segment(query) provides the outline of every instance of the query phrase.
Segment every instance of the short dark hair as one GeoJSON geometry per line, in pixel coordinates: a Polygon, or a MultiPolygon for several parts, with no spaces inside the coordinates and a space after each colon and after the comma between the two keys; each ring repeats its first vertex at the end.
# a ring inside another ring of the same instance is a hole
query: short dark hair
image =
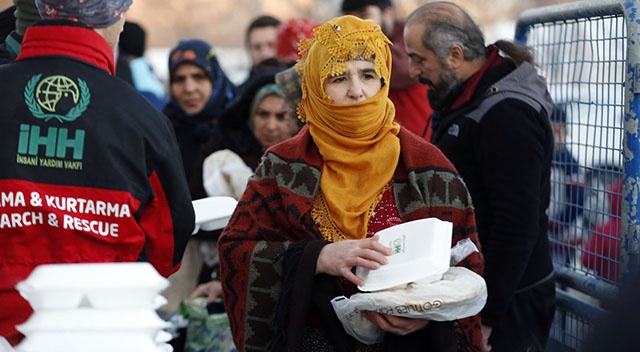
{"type": "Polygon", "coordinates": [[[367,6],[378,6],[382,11],[392,6],[391,0],[343,0],[341,8],[343,14],[344,13],[355,11],[362,9],[367,6]]]}
{"type": "Polygon", "coordinates": [[[268,15],[261,15],[250,22],[250,23],[246,31],[245,38],[245,43],[249,43],[249,35],[254,29],[268,27],[276,27],[280,24],[280,20],[272,16],[268,15]]]}

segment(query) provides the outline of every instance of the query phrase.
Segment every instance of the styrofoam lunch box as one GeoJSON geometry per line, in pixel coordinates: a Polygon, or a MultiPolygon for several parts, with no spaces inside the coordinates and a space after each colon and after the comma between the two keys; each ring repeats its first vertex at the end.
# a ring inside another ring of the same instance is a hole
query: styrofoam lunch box
{"type": "Polygon", "coordinates": [[[16,352],[116,352],[159,352],[172,351],[171,345],[163,343],[158,343],[144,334],[132,333],[108,333],[86,332],[81,333],[71,332],[57,332],[55,333],[36,333],[25,338],[16,348],[16,352]]]}
{"type": "Polygon", "coordinates": [[[91,263],[69,264],[47,264],[36,267],[27,279],[17,284],[16,288],[20,293],[31,305],[34,310],[49,310],[77,308],[84,305],[88,305],[94,308],[156,308],[163,303],[163,298],[158,294],[169,285],[169,281],[160,275],[149,263],[143,262],[133,263],[91,263]]]}
{"type": "Polygon", "coordinates": [[[227,224],[237,205],[237,200],[231,197],[225,196],[213,196],[195,200],[192,203],[195,215],[195,226],[193,234],[197,233],[201,229],[207,231],[211,231],[224,228],[227,224]]]}
{"type": "Polygon", "coordinates": [[[361,291],[377,291],[391,288],[418,280],[435,281],[440,280],[450,265],[452,233],[452,223],[435,218],[426,218],[402,223],[382,230],[376,233],[380,238],[378,242],[393,249],[394,254],[387,257],[388,263],[375,270],[371,270],[360,267],[356,267],[356,275],[365,281],[364,285],[358,286],[361,291]]]}
{"type": "Polygon", "coordinates": [[[146,309],[128,309],[116,310],[112,309],[102,310],[87,308],[78,308],[80,309],[64,310],[35,311],[26,322],[16,326],[17,330],[27,336],[31,336],[36,333],[76,332],[116,333],[131,333],[144,334],[153,340],[162,329],[170,327],[170,323],[160,318],[154,310],[146,309]]]}

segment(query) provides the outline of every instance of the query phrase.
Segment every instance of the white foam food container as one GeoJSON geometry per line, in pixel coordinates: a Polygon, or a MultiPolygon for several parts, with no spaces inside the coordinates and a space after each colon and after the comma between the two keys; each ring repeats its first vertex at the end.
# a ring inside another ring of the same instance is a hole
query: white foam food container
{"type": "Polygon", "coordinates": [[[362,291],[377,291],[387,289],[419,280],[427,280],[436,281],[441,279],[443,274],[448,270],[450,262],[452,234],[452,223],[435,218],[426,218],[403,223],[379,231],[380,243],[391,248],[394,253],[388,257],[388,263],[375,270],[371,270],[360,267],[356,267],[356,275],[364,280],[364,285],[358,287],[362,291]]]}
{"type": "Polygon", "coordinates": [[[169,281],[160,275],[149,263],[141,262],[134,263],[91,263],[69,264],[49,264],[37,266],[27,279],[17,284],[16,288],[20,293],[31,305],[34,310],[63,309],[76,308],[87,304],[95,308],[157,308],[159,301],[158,294],[169,285],[169,281]]]}
{"type": "Polygon", "coordinates": [[[4,337],[0,336],[0,352],[16,352],[16,351],[9,343],[4,337]]]}
{"type": "Polygon", "coordinates": [[[81,333],[73,332],[57,332],[55,333],[36,333],[25,338],[16,348],[16,352],[117,352],[165,352],[172,351],[171,346],[163,343],[158,343],[144,334],[132,333],[108,333],[86,332],[81,333]]]}
{"type": "Polygon", "coordinates": [[[197,233],[201,229],[207,231],[211,231],[224,228],[227,224],[236,207],[237,202],[234,198],[226,196],[214,196],[195,200],[192,202],[195,215],[195,226],[193,234],[197,233]]]}
{"type": "Polygon", "coordinates": [[[170,323],[160,318],[154,310],[148,309],[139,309],[103,310],[87,308],[69,310],[35,311],[26,322],[16,326],[17,330],[27,336],[44,333],[107,333],[111,334],[118,333],[131,333],[142,334],[152,339],[156,339],[161,330],[170,327],[170,323]]]}

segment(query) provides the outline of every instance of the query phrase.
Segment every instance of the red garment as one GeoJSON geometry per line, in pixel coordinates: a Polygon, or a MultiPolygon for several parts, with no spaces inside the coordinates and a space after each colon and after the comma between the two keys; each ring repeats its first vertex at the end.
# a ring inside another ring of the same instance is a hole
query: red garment
{"type": "Polygon", "coordinates": [[[621,216],[621,202],[622,180],[611,187],[607,195],[611,205],[611,211],[610,220],[603,224],[598,225],[591,234],[582,257],[583,265],[594,271],[603,278],[614,282],[619,280],[620,242],[621,216]]]}
{"type": "Polygon", "coordinates": [[[428,141],[430,140],[431,132],[430,116],[433,111],[430,106],[427,95],[427,86],[419,83],[414,80],[409,76],[408,67],[408,56],[405,50],[403,34],[404,28],[404,22],[395,22],[394,31],[390,38],[393,43],[390,49],[393,63],[392,67],[389,97],[394,104],[396,111],[396,121],[414,133],[428,141]]]}
{"type": "Polygon", "coordinates": [[[389,189],[384,193],[382,198],[369,220],[367,228],[367,237],[373,237],[378,232],[389,227],[402,223],[402,220],[398,212],[393,196],[393,192],[389,189]]]}
{"type": "Polygon", "coordinates": [[[276,50],[279,58],[284,62],[289,63],[295,63],[300,57],[298,51],[298,44],[301,39],[306,38],[311,38],[313,35],[313,29],[320,25],[321,23],[305,18],[293,18],[285,22],[280,23],[277,28],[276,50]]]}
{"type": "Polygon", "coordinates": [[[25,34],[17,60],[35,56],[49,56],[47,55],[74,57],[99,67],[107,71],[115,77],[115,68],[113,51],[103,37],[101,36],[92,29],[74,26],[31,26],[25,34]]]}
{"type": "Polygon", "coordinates": [[[484,65],[475,73],[471,76],[466,84],[462,93],[456,100],[450,110],[452,110],[461,106],[469,102],[475,92],[476,92],[477,86],[483,77],[486,71],[490,68],[498,65],[504,62],[504,58],[499,55],[499,49],[494,45],[488,46],[489,56],[484,65]]]}

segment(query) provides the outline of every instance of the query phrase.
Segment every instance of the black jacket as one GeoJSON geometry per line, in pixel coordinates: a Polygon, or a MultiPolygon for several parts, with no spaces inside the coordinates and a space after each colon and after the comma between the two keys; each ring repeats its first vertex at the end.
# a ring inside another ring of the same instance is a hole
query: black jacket
{"type": "Polygon", "coordinates": [[[173,129],[167,118],[146,101],[133,87],[109,74],[114,70],[112,50],[104,39],[94,31],[77,23],[44,23],[28,27],[17,61],[0,67],[0,197],[0,334],[14,344],[22,338],[14,326],[25,321],[32,312],[30,306],[15,289],[17,282],[25,279],[37,265],[56,263],[117,262],[148,261],[165,278],[178,270],[185,248],[195,224],[194,214],[173,129]]]}
{"type": "MultiPolygon", "coordinates": [[[[132,216],[100,216],[109,213],[96,210],[97,217],[106,222],[118,224],[120,240],[139,244],[135,253],[120,253],[121,257],[149,259],[160,273],[167,276],[177,269],[194,225],[194,214],[173,129],[168,119],[149,104],[133,87],[109,74],[106,69],[95,66],[78,57],[58,55],[32,55],[0,68],[0,106],[0,151],[2,192],[26,192],[35,188],[43,201],[43,211],[56,213],[60,224],[48,236],[58,232],[80,234],[85,231],[62,226],[63,214],[86,220],[92,212],[81,208],[81,204],[63,209],[46,201],[45,195],[60,194],[75,198],[80,203],[90,200],[128,206],[132,216]]],[[[86,30],[75,26],[46,26],[47,32],[65,28],[70,31],[86,30]]],[[[22,227],[17,232],[29,232],[30,228],[22,227]]],[[[77,253],[78,261],[86,256],[77,253]]],[[[39,211],[37,206],[29,209],[39,211]]],[[[28,44],[26,36],[23,46],[28,44]]]]}
{"type": "Polygon", "coordinates": [[[493,326],[505,312],[515,293],[550,278],[553,268],[547,235],[548,223],[546,212],[550,196],[550,167],[553,150],[553,135],[548,118],[552,107],[552,102],[543,79],[539,77],[532,65],[525,63],[516,68],[509,60],[487,70],[467,103],[459,107],[441,112],[441,122],[432,137],[432,142],[437,145],[452,162],[464,180],[472,196],[480,239],[485,260],[484,276],[488,289],[488,301],[482,313],[483,323],[493,326]]]}

